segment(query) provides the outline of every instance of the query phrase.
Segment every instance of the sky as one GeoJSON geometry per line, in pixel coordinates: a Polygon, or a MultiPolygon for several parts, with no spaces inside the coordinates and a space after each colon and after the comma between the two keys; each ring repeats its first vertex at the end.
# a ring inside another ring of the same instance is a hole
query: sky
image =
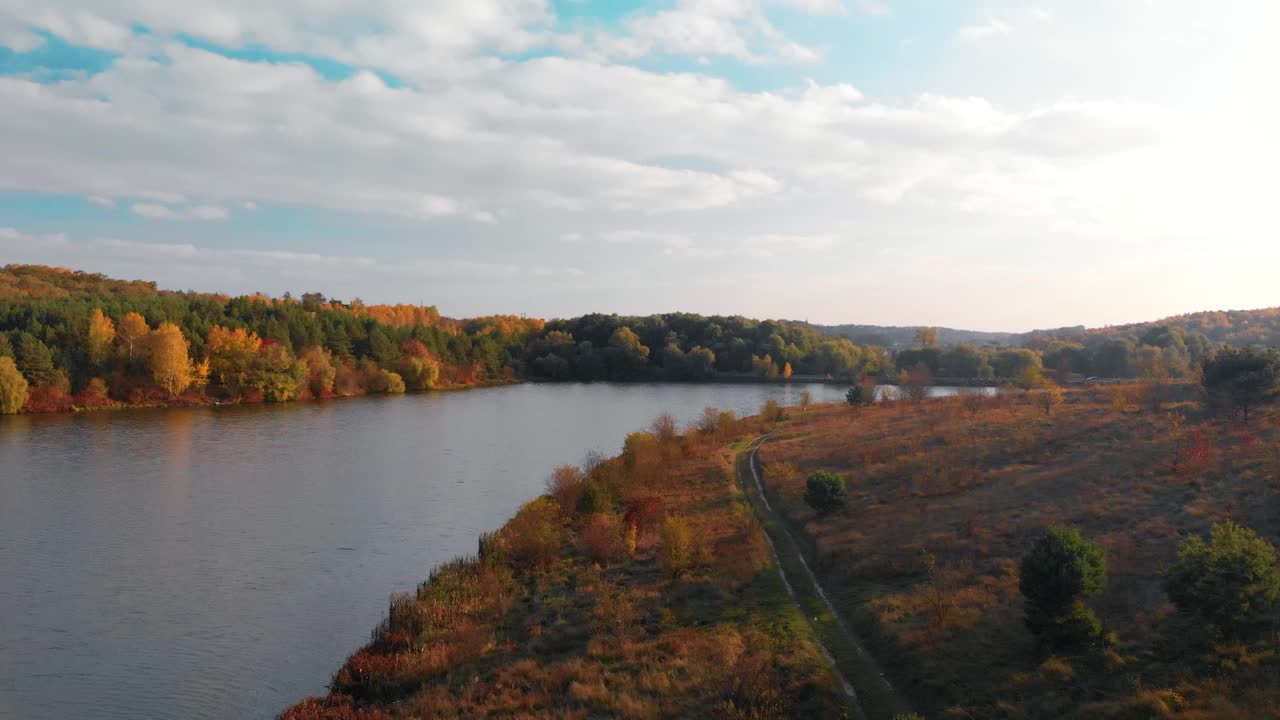
{"type": "Polygon", "coordinates": [[[1275,270],[1280,261],[1278,5],[1270,0],[660,0],[182,0],[5,0],[0,11],[0,262],[44,263],[160,283],[160,287],[238,293],[322,292],[337,299],[435,304],[447,315],[696,312],[841,323],[933,325],[1007,331],[1141,321],[1189,311],[1280,306],[1275,270]]]}

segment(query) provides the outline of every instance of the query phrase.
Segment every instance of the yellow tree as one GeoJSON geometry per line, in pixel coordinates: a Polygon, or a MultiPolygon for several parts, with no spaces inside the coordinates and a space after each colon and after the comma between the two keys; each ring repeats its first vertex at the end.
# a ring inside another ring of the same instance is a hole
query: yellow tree
{"type": "Polygon", "coordinates": [[[141,350],[149,334],[149,328],[144,318],[136,312],[129,312],[123,317],[117,332],[120,341],[130,359],[134,357],[135,351],[141,350]]]}
{"type": "Polygon", "coordinates": [[[233,397],[239,397],[245,389],[253,384],[256,359],[263,342],[257,334],[242,328],[230,329],[215,325],[210,329],[204,348],[211,376],[233,397]]]}
{"type": "Polygon", "coordinates": [[[191,385],[193,378],[193,367],[188,354],[189,344],[179,328],[171,323],[163,323],[149,336],[149,362],[155,382],[170,395],[177,395],[191,385]]]}
{"type": "Polygon", "coordinates": [[[27,402],[29,386],[26,379],[18,369],[12,358],[5,356],[0,356],[0,414],[17,414],[27,402]]]}
{"type": "Polygon", "coordinates": [[[782,371],[782,376],[785,378],[789,378],[793,375],[793,370],[791,365],[789,361],[786,362],[782,371]]]}
{"type": "Polygon", "coordinates": [[[113,321],[98,308],[94,308],[90,315],[88,326],[87,351],[90,363],[95,366],[102,364],[109,356],[111,346],[116,336],[116,331],[113,321]]]}

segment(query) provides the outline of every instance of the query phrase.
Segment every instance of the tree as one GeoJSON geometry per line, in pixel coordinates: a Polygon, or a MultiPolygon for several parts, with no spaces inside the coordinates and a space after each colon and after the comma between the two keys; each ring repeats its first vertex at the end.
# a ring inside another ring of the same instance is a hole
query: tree
{"type": "Polygon", "coordinates": [[[1199,536],[1188,537],[1181,545],[1177,562],[1165,577],[1165,591],[1181,612],[1199,618],[1212,627],[1232,637],[1242,637],[1266,624],[1280,603],[1280,569],[1276,569],[1276,549],[1253,530],[1228,522],[1213,525],[1208,544],[1199,536]]]}
{"type": "Polygon", "coordinates": [[[149,363],[154,380],[159,386],[171,395],[178,395],[192,383],[192,366],[188,353],[189,344],[179,327],[171,323],[162,323],[150,336],[148,341],[149,363]]]}
{"type": "Polygon", "coordinates": [[[995,376],[1008,379],[1019,378],[1029,368],[1034,368],[1038,372],[1042,366],[1042,360],[1040,355],[1034,351],[1022,348],[999,351],[994,357],[992,361],[995,376]]]}
{"type": "Polygon", "coordinates": [[[32,385],[44,385],[52,382],[55,376],[55,370],[52,352],[48,346],[31,333],[23,331],[19,334],[15,357],[17,367],[32,385]]]}
{"type": "Polygon", "coordinates": [[[782,376],[785,380],[791,378],[793,374],[793,370],[790,362],[786,362],[782,370],[782,376]]]}
{"type": "Polygon", "coordinates": [[[687,378],[694,380],[706,380],[711,378],[715,375],[716,354],[710,349],[695,345],[684,357],[684,369],[687,378]]]}
{"type": "Polygon", "coordinates": [[[752,371],[758,378],[766,380],[775,380],[779,375],[779,370],[777,365],[769,354],[762,356],[752,356],[752,371]]]}
{"type": "Polygon", "coordinates": [[[430,357],[422,357],[407,355],[397,364],[397,369],[408,389],[419,391],[431,389],[436,385],[440,372],[440,364],[430,357]]]}
{"type": "Polygon", "coordinates": [[[273,342],[262,347],[255,361],[255,385],[262,391],[264,400],[271,402],[285,402],[296,398],[308,382],[307,362],[295,359],[283,345],[273,342]]]}
{"type": "Polygon", "coordinates": [[[204,348],[205,355],[209,362],[211,375],[230,397],[237,398],[256,385],[255,365],[262,342],[257,334],[243,328],[229,329],[215,324],[209,331],[204,348]]]}
{"type": "Polygon", "coordinates": [[[135,312],[128,312],[122,319],[117,334],[128,358],[132,361],[136,352],[140,350],[148,337],[150,330],[145,319],[139,314],[135,312]]]}
{"type": "Polygon", "coordinates": [[[1065,393],[1061,386],[1053,383],[1045,383],[1044,387],[1037,395],[1036,399],[1039,405],[1046,415],[1052,414],[1053,410],[1064,402],[1065,393]]]}
{"type": "Polygon", "coordinates": [[[1246,424],[1253,407],[1271,401],[1280,391],[1280,351],[1274,350],[1263,351],[1250,347],[1234,347],[1224,346],[1203,363],[1203,385],[1212,400],[1219,405],[1228,404],[1235,410],[1240,411],[1246,424]]]}
{"type": "Polygon", "coordinates": [[[313,397],[319,398],[326,397],[332,394],[337,373],[331,354],[321,346],[313,346],[304,350],[299,359],[306,363],[307,373],[307,385],[313,397]]]}
{"type": "Polygon", "coordinates": [[[939,332],[937,328],[933,327],[921,327],[916,330],[915,336],[918,345],[925,348],[933,348],[937,347],[939,340],[939,332]]]}
{"type": "Polygon", "coordinates": [[[848,505],[847,492],[844,479],[836,474],[826,471],[818,471],[807,477],[804,498],[805,503],[815,510],[821,517],[843,509],[848,505]]]}
{"type": "Polygon", "coordinates": [[[851,405],[855,406],[870,405],[874,403],[876,399],[876,386],[874,380],[867,376],[860,382],[852,386],[846,393],[846,402],[851,405]]]}
{"type": "Polygon", "coordinates": [[[17,414],[27,402],[29,386],[26,379],[18,369],[12,358],[5,356],[0,356],[0,414],[17,414]]]}
{"type": "Polygon", "coordinates": [[[1025,623],[1030,631],[1056,645],[1067,645],[1098,636],[1102,624],[1083,601],[1102,592],[1106,582],[1106,558],[1101,547],[1087,540],[1076,529],[1053,527],[1045,533],[1022,560],[1019,586],[1025,601],[1025,623]]]}
{"type": "Polygon", "coordinates": [[[909,370],[903,370],[899,377],[899,384],[903,389],[908,399],[917,402],[925,400],[928,396],[928,392],[932,382],[931,375],[928,367],[924,362],[920,362],[909,370]]]}
{"type": "Polygon", "coordinates": [[[1018,387],[1029,390],[1041,387],[1045,382],[1041,369],[1038,365],[1029,365],[1023,367],[1014,378],[1013,382],[1018,387]]]}
{"type": "Polygon", "coordinates": [[[107,360],[110,355],[111,348],[116,336],[116,332],[114,324],[110,317],[106,316],[99,308],[95,308],[90,315],[88,326],[86,344],[86,350],[90,364],[94,366],[99,366],[107,360]]]}
{"type": "Polygon", "coordinates": [[[650,348],[643,344],[637,334],[627,326],[621,326],[614,330],[608,341],[609,348],[614,359],[613,366],[615,370],[623,376],[635,375],[646,367],[650,353],[650,348]]]}

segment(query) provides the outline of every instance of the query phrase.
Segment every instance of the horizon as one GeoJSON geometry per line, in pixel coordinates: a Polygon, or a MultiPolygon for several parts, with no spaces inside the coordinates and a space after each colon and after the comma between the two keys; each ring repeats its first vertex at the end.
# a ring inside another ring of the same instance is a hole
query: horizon
{"type": "Polygon", "coordinates": [[[502,314],[564,319],[604,309],[624,316],[679,312],[901,327],[998,328],[984,332],[1123,325],[1218,309],[1280,306],[1268,270],[1279,258],[1280,211],[1269,199],[1267,171],[1280,157],[1273,135],[1280,104],[1265,88],[1280,55],[1268,36],[1280,9],[1259,0],[1206,9],[1197,2],[1006,0],[938,9],[920,0],[702,0],[618,3],[528,0],[372,4],[356,10],[298,0],[262,7],[197,0],[179,14],[136,0],[105,9],[88,0],[21,0],[0,12],[0,96],[9,108],[0,137],[0,254],[5,262],[69,266],[114,277],[154,280],[159,287],[231,294],[315,292],[372,303],[433,305],[452,318],[502,314]]]}

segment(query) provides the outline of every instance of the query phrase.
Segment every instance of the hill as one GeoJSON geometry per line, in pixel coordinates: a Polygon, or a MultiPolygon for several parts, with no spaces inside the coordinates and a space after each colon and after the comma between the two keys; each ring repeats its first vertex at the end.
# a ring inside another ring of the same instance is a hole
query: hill
{"type": "Polygon", "coordinates": [[[1091,333],[1107,335],[1137,336],[1159,327],[1176,327],[1188,333],[1201,333],[1213,342],[1240,345],[1275,346],[1280,345],[1280,307],[1251,310],[1207,311],[1168,317],[1155,321],[1093,329],[1091,333]]]}

